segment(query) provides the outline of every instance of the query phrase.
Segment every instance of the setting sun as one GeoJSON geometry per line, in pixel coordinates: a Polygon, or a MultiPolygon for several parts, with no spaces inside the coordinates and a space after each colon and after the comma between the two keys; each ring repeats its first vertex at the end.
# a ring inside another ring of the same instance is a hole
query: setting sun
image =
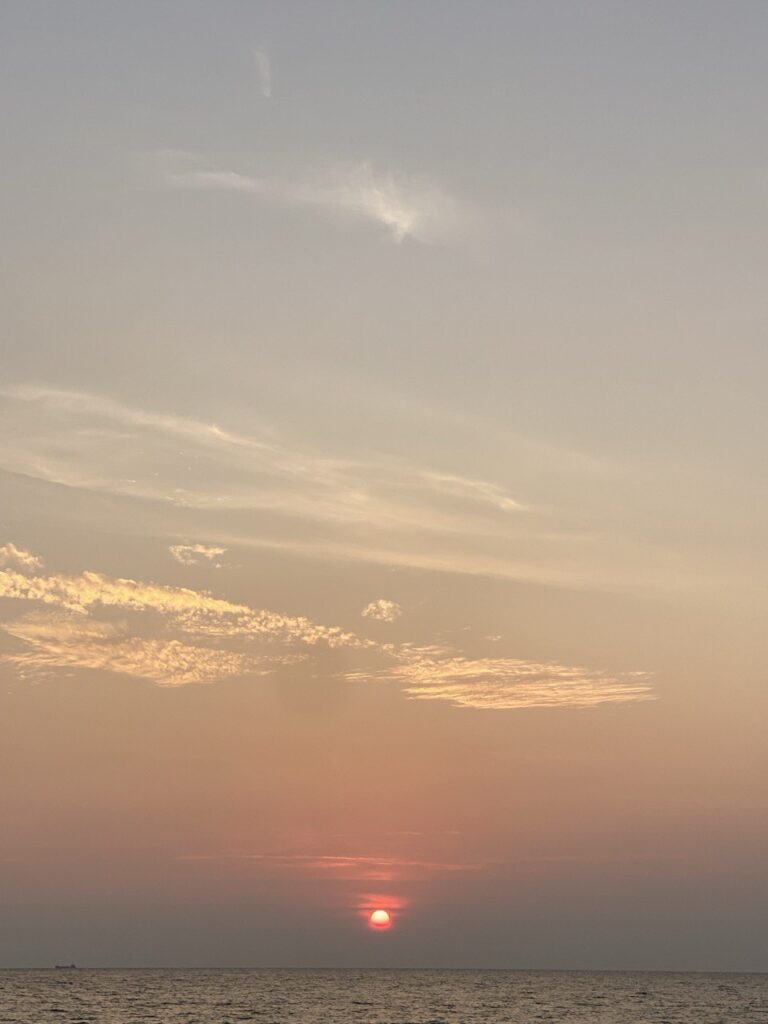
{"type": "Polygon", "coordinates": [[[383,909],[377,909],[370,914],[369,921],[370,926],[377,929],[388,929],[391,925],[391,918],[389,912],[383,909]]]}

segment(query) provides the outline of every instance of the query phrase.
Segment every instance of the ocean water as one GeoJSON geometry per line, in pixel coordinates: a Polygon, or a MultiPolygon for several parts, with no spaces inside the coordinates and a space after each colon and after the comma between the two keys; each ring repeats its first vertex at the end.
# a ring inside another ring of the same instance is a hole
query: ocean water
{"type": "Polygon", "coordinates": [[[537,1024],[768,1024],[768,975],[590,972],[337,970],[6,970],[0,971],[0,1023],[5,1024],[182,1024],[233,1024],[239,1022],[318,1024],[496,1024],[537,1024]]]}

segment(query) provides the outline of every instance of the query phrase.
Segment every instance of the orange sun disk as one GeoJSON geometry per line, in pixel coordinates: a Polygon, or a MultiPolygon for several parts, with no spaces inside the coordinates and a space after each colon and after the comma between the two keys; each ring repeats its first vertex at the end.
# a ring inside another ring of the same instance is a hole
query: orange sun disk
{"type": "Polygon", "coordinates": [[[390,927],[391,923],[391,918],[389,912],[383,909],[376,909],[369,915],[369,923],[371,927],[378,929],[385,929],[390,927]]]}

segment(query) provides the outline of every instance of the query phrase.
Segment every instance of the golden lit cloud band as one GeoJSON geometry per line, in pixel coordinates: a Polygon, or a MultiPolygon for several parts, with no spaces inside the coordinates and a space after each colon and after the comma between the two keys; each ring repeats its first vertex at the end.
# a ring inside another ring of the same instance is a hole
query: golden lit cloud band
{"type": "MultiPolygon", "coordinates": [[[[192,589],[111,577],[98,573],[36,575],[41,560],[9,544],[4,547],[26,570],[0,569],[0,597],[54,609],[53,614],[28,617],[5,624],[3,630],[22,647],[4,655],[4,660],[25,672],[82,667],[124,674],[170,686],[216,681],[233,676],[264,674],[308,656],[315,647],[345,648],[372,659],[369,665],[343,674],[351,681],[386,680],[397,682],[411,699],[443,701],[462,708],[502,710],[535,707],[592,707],[600,704],[642,701],[651,698],[650,681],[643,672],[618,675],[555,663],[539,663],[509,658],[468,658],[450,649],[378,642],[332,626],[235,603],[192,589]],[[108,617],[117,611],[129,617],[117,624],[108,617]]],[[[392,623],[400,608],[381,598],[367,606],[368,617],[392,623]]]]}

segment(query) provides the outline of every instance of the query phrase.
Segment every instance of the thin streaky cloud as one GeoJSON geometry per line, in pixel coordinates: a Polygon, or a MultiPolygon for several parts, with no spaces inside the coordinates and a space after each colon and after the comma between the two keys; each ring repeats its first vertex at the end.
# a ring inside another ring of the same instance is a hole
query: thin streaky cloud
{"type": "MultiPolygon", "coordinates": [[[[264,477],[279,478],[284,485],[323,488],[336,497],[338,519],[368,517],[374,512],[368,499],[369,475],[400,493],[404,488],[435,498],[459,496],[482,508],[525,511],[526,507],[493,482],[442,474],[395,459],[373,456],[367,461],[318,456],[192,418],[145,411],[104,396],[47,387],[23,385],[0,389],[0,397],[8,402],[8,425],[0,442],[0,465],[56,482],[148,497],[172,497],[157,479],[146,476],[143,482],[105,473],[121,457],[120,440],[114,433],[115,426],[138,432],[152,446],[186,443],[185,455],[197,456],[209,451],[222,468],[260,477],[254,493],[265,494],[264,477]],[[59,468],[61,476],[41,471],[41,464],[59,468]],[[78,482],[75,464],[79,464],[84,475],[78,482]],[[31,438],[31,419],[36,426],[35,437],[31,438]],[[346,505],[350,512],[344,514],[340,508],[346,505]]],[[[246,508],[251,498],[230,493],[213,495],[188,489],[179,502],[203,507],[246,508]]],[[[328,507],[316,490],[307,504],[317,508],[328,507]]],[[[274,506],[283,508],[290,497],[284,490],[275,495],[274,506]]],[[[135,452],[134,438],[130,436],[122,438],[135,452]]],[[[414,521],[424,522],[421,511],[413,513],[414,521]]],[[[405,517],[392,508],[391,518],[405,517]]]]}
{"type": "Polygon", "coordinates": [[[269,53],[264,48],[260,47],[254,50],[254,56],[256,64],[258,76],[260,93],[262,97],[268,99],[272,97],[272,67],[269,53]]]}
{"type": "Polygon", "coordinates": [[[251,450],[268,451],[273,447],[266,441],[228,431],[215,424],[191,418],[148,411],[125,404],[108,397],[87,392],[35,385],[23,384],[0,389],[0,398],[34,407],[40,410],[47,409],[66,419],[76,420],[83,415],[136,428],[140,428],[211,446],[226,444],[251,450]]]}
{"type": "MultiPolygon", "coordinates": [[[[186,416],[145,410],[102,395],[34,385],[0,388],[0,469],[80,491],[101,492],[131,501],[153,502],[162,513],[172,542],[191,533],[208,545],[270,548],[316,557],[449,572],[611,592],[641,591],[661,595],[691,593],[701,600],[720,593],[736,576],[730,560],[703,574],[700,562],[670,545],[651,543],[634,529],[618,529],[596,500],[612,481],[632,489],[639,507],[643,508],[645,475],[632,480],[630,471],[607,465],[599,469],[564,451],[556,458],[550,474],[564,483],[558,509],[497,481],[415,464],[402,456],[373,451],[350,458],[280,441],[273,425],[262,422],[253,434],[186,416]],[[216,525],[200,529],[198,513],[217,513],[216,525]]],[[[520,489],[536,488],[539,471],[531,463],[554,458],[554,452],[523,448],[509,441],[509,457],[497,468],[520,489]]]]}
{"type": "Polygon", "coordinates": [[[386,227],[396,241],[401,242],[407,238],[429,243],[455,237],[465,229],[469,219],[468,211],[442,188],[424,180],[375,170],[370,161],[337,164],[324,172],[281,179],[259,177],[227,169],[206,167],[202,158],[194,154],[172,150],[161,150],[158,155],[163,180],[168,186],[201,190],[221,190],[247,194],[291,206],[313,208],[343,217],[375,222],[386,227]]]}
{"type": "Polygon", "coordinates": [[[192,854],[182,855],[177,859],[184,860],[251,860],[307,864],[311,867],[330,869],[360,865],[389,866],[404,866],[425,867],[448,871],[475,870],[478,866],[474,864],[443,862],[431,860],[423,860],[390,856],[380,856],[340,854],[292,854],[249,852],[232,853],[192,854]]]}
{"type": "Polygon", "coordinates": [[[484,500],[504,511],[521,511],[525,507],[519,502],[513,499],[498,485],[487,482],[445,473],[427,472],[424,477],[437,488],[447,495],[453,495],[473,500],[484,500]]]}
{"type": "Polygon", "coordinates": [[[167,172],[165,177],[168,184],[201,189],[226,190],[261,195],[275,194],[275,188],[265,181],[230,171],[206,171],[190,169],[190,170],[175,173],[167,172]]]}
{"type": "MultiPolygon", "coordinates": [[[[458,569],[479,537],[484,545],[494,535],[503,543],[534,511],[495,482],[443,474],[396,457],[374,452],[364,457],[342,458],[276,442],[275,432],[264,427],[257,437],[191,418],[148,411],[102,396],[41,386],[21,386],[0,390],[0,468],[72,488],[170,504],[181,510],[280,513],[280,520],[270,517],[270,528],[279,534],[272,538],[260,528],[258,542],[310,550],[317,543],[336,556],[338,545],[347,549],[347,557],[394,561],[429,560],[425,536],[450,548],[452,562],[458,569]],[[374,550],[383,541],[392,549],[389,553],[374,550]],[[302,523],[312,523],[319,527],[307,533],[302,523]]],[[[250,542],[248,537],[220,533],[200,539],[213,546],[250,542]]]]}
{"type": "Polygon", "coordinates": [[[186,854],[176,858],[182,861],[240,861],[270,868],[283,872],[307,874],[311,877],[363,882],[388,881],[404,882],[444,874],[458,874],[483,870],[486,864],[478,862],[455,862],[392,856],[360,856],[344,854],[307,854],[244,852],[228,853],[186,854]]]}

